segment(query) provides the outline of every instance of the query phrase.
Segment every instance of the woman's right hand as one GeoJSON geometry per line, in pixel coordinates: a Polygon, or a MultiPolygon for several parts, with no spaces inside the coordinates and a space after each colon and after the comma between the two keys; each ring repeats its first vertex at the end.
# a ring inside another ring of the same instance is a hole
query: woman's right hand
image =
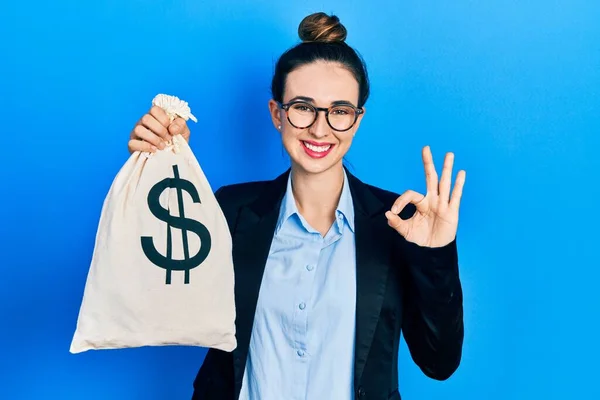
{"type": "Polygon", "coordinates": [[[136,151],[147,152],[154,152],[158,149],[164,149],[167,141],[168,143],[174,135],[179,134],[187,141],[189,141],[190,131],[186,121],[182,118],[176,118],[171,123],[168,116],[161,107],[153,106],[148,113],[142,116],[131,132],[128,147],[130,154],[136,151]]]}

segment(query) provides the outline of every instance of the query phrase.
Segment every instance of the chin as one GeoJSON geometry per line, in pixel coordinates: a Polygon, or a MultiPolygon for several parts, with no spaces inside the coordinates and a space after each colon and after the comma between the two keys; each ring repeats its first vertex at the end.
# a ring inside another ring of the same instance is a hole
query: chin
{"type": "Polygon", "coordinates": [[[339,162],[323,164],[324,163],[317,163],[319,164],[294,161],[293,163],[297,169],[307,174],[316,175],[323,173],[333,168],[340,163],[339,162]]]}

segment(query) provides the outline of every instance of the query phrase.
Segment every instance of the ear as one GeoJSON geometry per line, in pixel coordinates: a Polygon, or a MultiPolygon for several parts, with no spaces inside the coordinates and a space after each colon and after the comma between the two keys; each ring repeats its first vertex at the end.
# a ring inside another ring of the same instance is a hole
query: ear
{"type": "Polygon", "coordinates": [[[270,99],[268,104],[273,124],[278,131],[281,131],[283,126],[282,119],[282,111],[280,108],[278,104],[274,99],[270,99]]]}
{"type": "Polygon", "coordinates": [[[358,117],[355,125],[353,128],[353,136],[355,136],[358,129],[362,120],[362,119],[366,113],[366,107],[363,106],[363,113],[361,113],[358,117]]]}

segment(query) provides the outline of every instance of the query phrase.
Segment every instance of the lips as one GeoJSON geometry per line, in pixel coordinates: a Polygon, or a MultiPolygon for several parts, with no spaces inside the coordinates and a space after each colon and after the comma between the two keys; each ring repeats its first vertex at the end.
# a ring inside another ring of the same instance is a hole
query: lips
{"type": "Polygon", "coordinates": [[[302,147],[309,156],[316,159],[325,157],[329,154],[335,145],[331,143],[319,142],[301,140],[302,147]]]}

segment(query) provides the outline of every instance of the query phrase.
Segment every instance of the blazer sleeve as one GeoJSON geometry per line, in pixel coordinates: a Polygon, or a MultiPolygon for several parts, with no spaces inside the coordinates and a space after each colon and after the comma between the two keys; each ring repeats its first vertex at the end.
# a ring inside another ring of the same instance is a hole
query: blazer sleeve
{"type": "Polygon", "coordinates": [[[403,312],[402,331],[413,360],[426,376],[438,380],[446,380],[455,372],[461,362],[464,333],[463,310],[463,294],[459,276],[456,238],[446,246],[435,248],[422,247],[399,236],[400,244],[397,248],[401,250],[401,261],[403,265],[403,312]]]}
{"type": "Polygon", "coordinates": [[[214,194],[218,204],[226,219],[230,233],[232,234],[235,226],[235,221],[237,214],[236,206],[234,201],[232,201],[232,197],[229,192],[230,192],[229,186],[221,186],[216,190],[214,194]]]}
{"type": "MultiPolygon", "coordinates": [[[[234,399],[234,382],[233,353],[213,348],[209,348],[193,382],[193,389],[192,400],[234,399]]],[[[231,232],[231,226],[233,219],[233,211],[231,199],[227,195],[227,189],[221,186],[214,194],[217,201],[225,216],[231,232]]]]}

